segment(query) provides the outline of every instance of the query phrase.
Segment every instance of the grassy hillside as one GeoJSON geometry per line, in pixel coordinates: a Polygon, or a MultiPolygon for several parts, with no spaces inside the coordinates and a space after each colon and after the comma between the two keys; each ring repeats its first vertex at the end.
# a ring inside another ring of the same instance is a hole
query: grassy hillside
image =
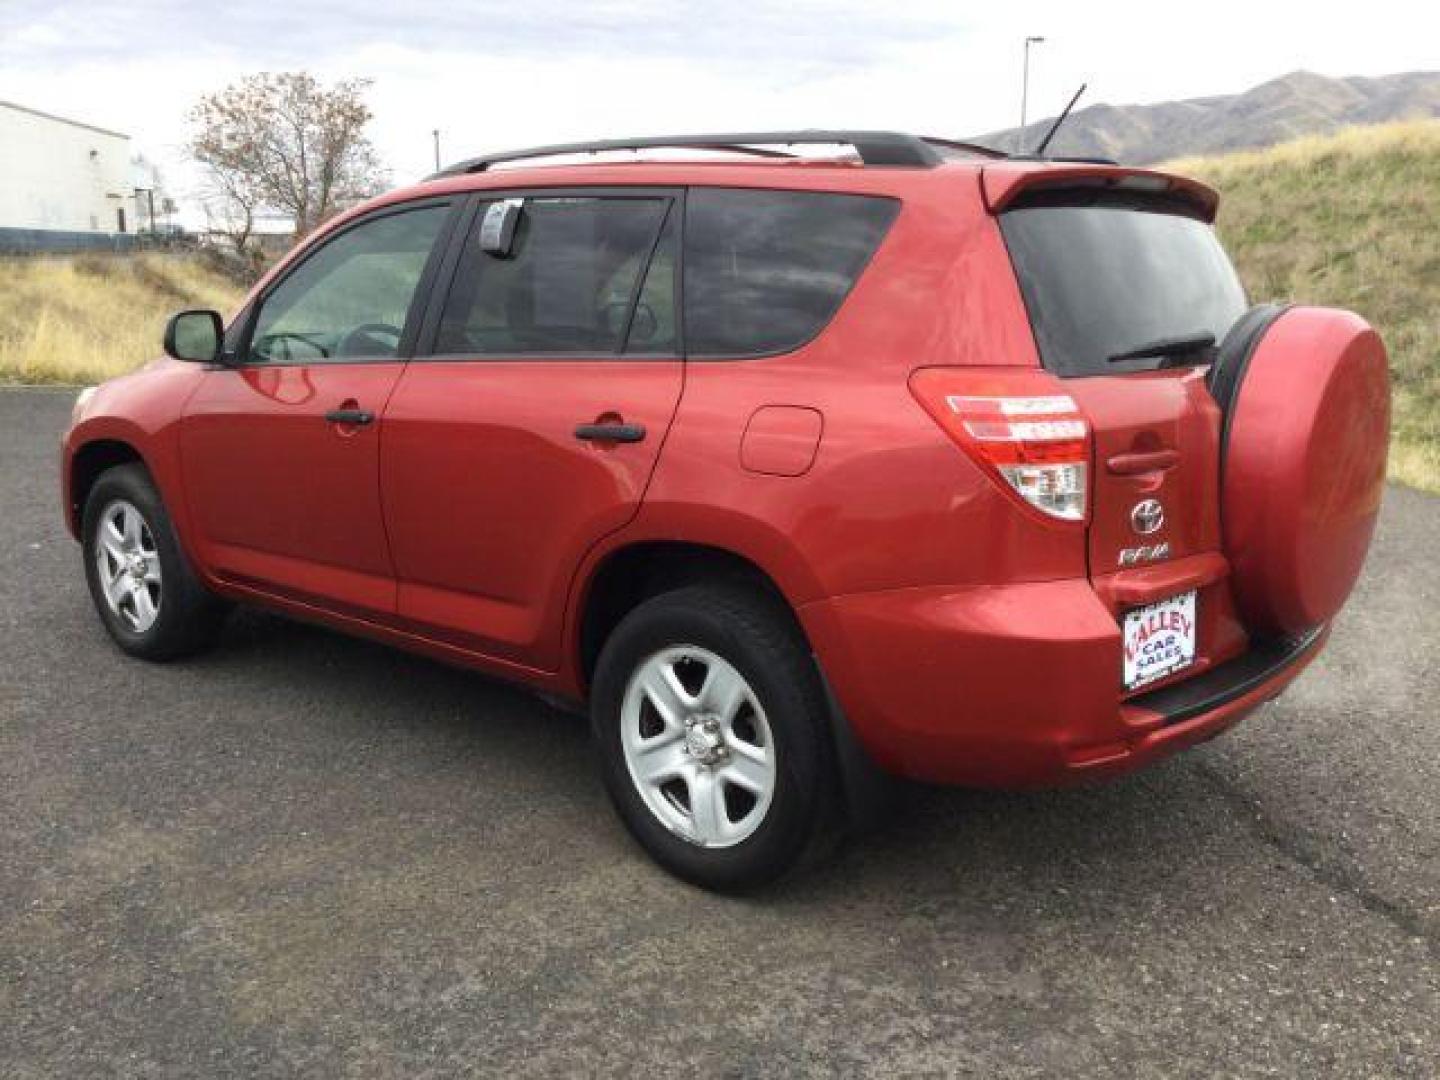
{"type": "Polygon", "coordinates": [[[0,381],[86,383],[127,372],[159,354],[164,321],[169,314],[184,307],[212,307],[228,313],[244,293],[238,284],[215,271],[198,255],[152,254],[129,256],[97,254],[0,258],[0,381]]]}
{"type": "Polygon", "coordinates": [[[1355,309],[1379,329],[1390,351],[1394,396],[1391,476],[1403,482],[1440,493],[1440,119],[1350,129],[1331,136],[1302,139],[1265,150],[1170,162],[1165,168],[1202,178],[1222,193],[1219,228],[1254,300],[1283,299],[1355,309]]]}
{"type": "MultiPolygon", "coordinates": [[[[1173,162],[1167,167],[1206,179],[1222,192],[1219,228],[1255,300],[1280,298],[1356,309],[1380,329],[1390,350],[1396,396],[1391,474],[1400,481],[1440,493],[1440,121],[1430,120],[1357,128],[1326,137],[1307,138],[1265,150],[1173,162]]],[[[128,370],[157,354],[165,315],[186,305],[231,309],[243,290],[196,256],[152,255],[129,257],[0,258],[0,380],[88,382],[128,370]]]]}

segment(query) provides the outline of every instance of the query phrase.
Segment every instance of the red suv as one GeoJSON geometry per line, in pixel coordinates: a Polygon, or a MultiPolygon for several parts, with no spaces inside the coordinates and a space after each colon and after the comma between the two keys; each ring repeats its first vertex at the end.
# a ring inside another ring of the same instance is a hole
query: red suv
{"type": "Polygon", "coordinates": [[[81,395],[64,442],[64,503],[101,620],[122,650],[158,661],[213,642],[226,602],[255,603],[510,678],[589,708],[607,786],[628,829],[670,871],[713,888],[744,888],[775,876],[829,835],[884,774],[969,785],[1026,787],[1123,772],[1214,735],[1281,691],[1317,653],[1365,558],[1383,489],[1389,404],[1385,351],[1373,330],[1349,312],[1249,303],[1211,227],[1217,195],[1186,178],[1105,163],[1019,159],[960,144],[878,132],[800,132],[637,140],[546,148],[473,160],[350,211],[307,240],[258,285],[228,325],[215,312],[181,312],[167,326],[164,360],[81,395]],[[602,153],[677,148],[688,161],[602,153]]]}

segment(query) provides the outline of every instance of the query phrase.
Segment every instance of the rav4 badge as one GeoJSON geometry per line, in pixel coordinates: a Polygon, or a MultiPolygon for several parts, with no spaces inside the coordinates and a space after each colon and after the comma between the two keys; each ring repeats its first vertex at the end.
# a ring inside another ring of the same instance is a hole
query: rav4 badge
{"type": "Polygon", "coordinates": [[[1133,566],[1143,562],[1156,561],[1168,558],[1171,550],[1169,542],[1163,542],[1153,545],[1145,545],[1122,549],[1118,555],[1118,564],[1123,567],[1133,566]]]}

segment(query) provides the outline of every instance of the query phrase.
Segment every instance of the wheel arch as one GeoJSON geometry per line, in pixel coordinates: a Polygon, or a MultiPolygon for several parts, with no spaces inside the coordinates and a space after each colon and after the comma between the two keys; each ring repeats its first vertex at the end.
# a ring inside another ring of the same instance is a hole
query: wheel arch
{"type": "Polygon", "coordinates": [[[758,562],[729,548],[691,541],[649,539],[630,542],[607,553],[588,575],[579,597],[573,644],[577,679],[584,693],[588,693],[597,660],[606,639],[630,610],[651,597],[686,585],[717,581],[742,583],[773,599],[778,610],[784,610],[812,658],[829,713],[831,737],[846,813],[852,827],[866,828],[881,817],[890,797],[889,780],[861,745],[837,698],[794,604],[774,575],[758,562]]]}
{"type": "Polygon", "coordinates": [[[792,604],[774,577],[755,561],[726,547],[691,541],[663,540],[636,540],[608,552],[590,572],[580,592],[572,644],[580,683],[588,689],[597,660],[606,640],[625,615],[649,598],[689,585],[722,580],[746,585],[772,598],[789,612],[800,635],[805,636],[792,604]]]}
{"type": "Polygon", "coordinates": [[[70,457],[67,476],[67,498],[65,510],[69,527],[74,535],[79,536],[85,503],[94,484],[105,471],[116,466],[133,463],[140,464],[153,476],[153,472],[141,451],[131,441],[111,436],[101,436],[85,442],[75,448],[70,457]]]}

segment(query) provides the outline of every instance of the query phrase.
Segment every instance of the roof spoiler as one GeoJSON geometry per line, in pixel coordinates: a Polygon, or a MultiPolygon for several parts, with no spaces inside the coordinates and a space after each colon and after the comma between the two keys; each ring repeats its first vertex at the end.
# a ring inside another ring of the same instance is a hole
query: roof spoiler
{"type": "Polygon", "coordinates": [[[1118,192],[1163,195],[1189,205],[1206,223],[1213,223],[1220,199],[1215,190],[1200,182],[1184,177],[1153,170],[1083,163],[1061,163],[1037,168],[1033,163],[1023,164],[1019,161],[999,161],[985,166],[982,171],[981,184],[987,209],[994,214],[1002,213],[1024,195],[1045,191],[1100,189],[1118,192]]]}

